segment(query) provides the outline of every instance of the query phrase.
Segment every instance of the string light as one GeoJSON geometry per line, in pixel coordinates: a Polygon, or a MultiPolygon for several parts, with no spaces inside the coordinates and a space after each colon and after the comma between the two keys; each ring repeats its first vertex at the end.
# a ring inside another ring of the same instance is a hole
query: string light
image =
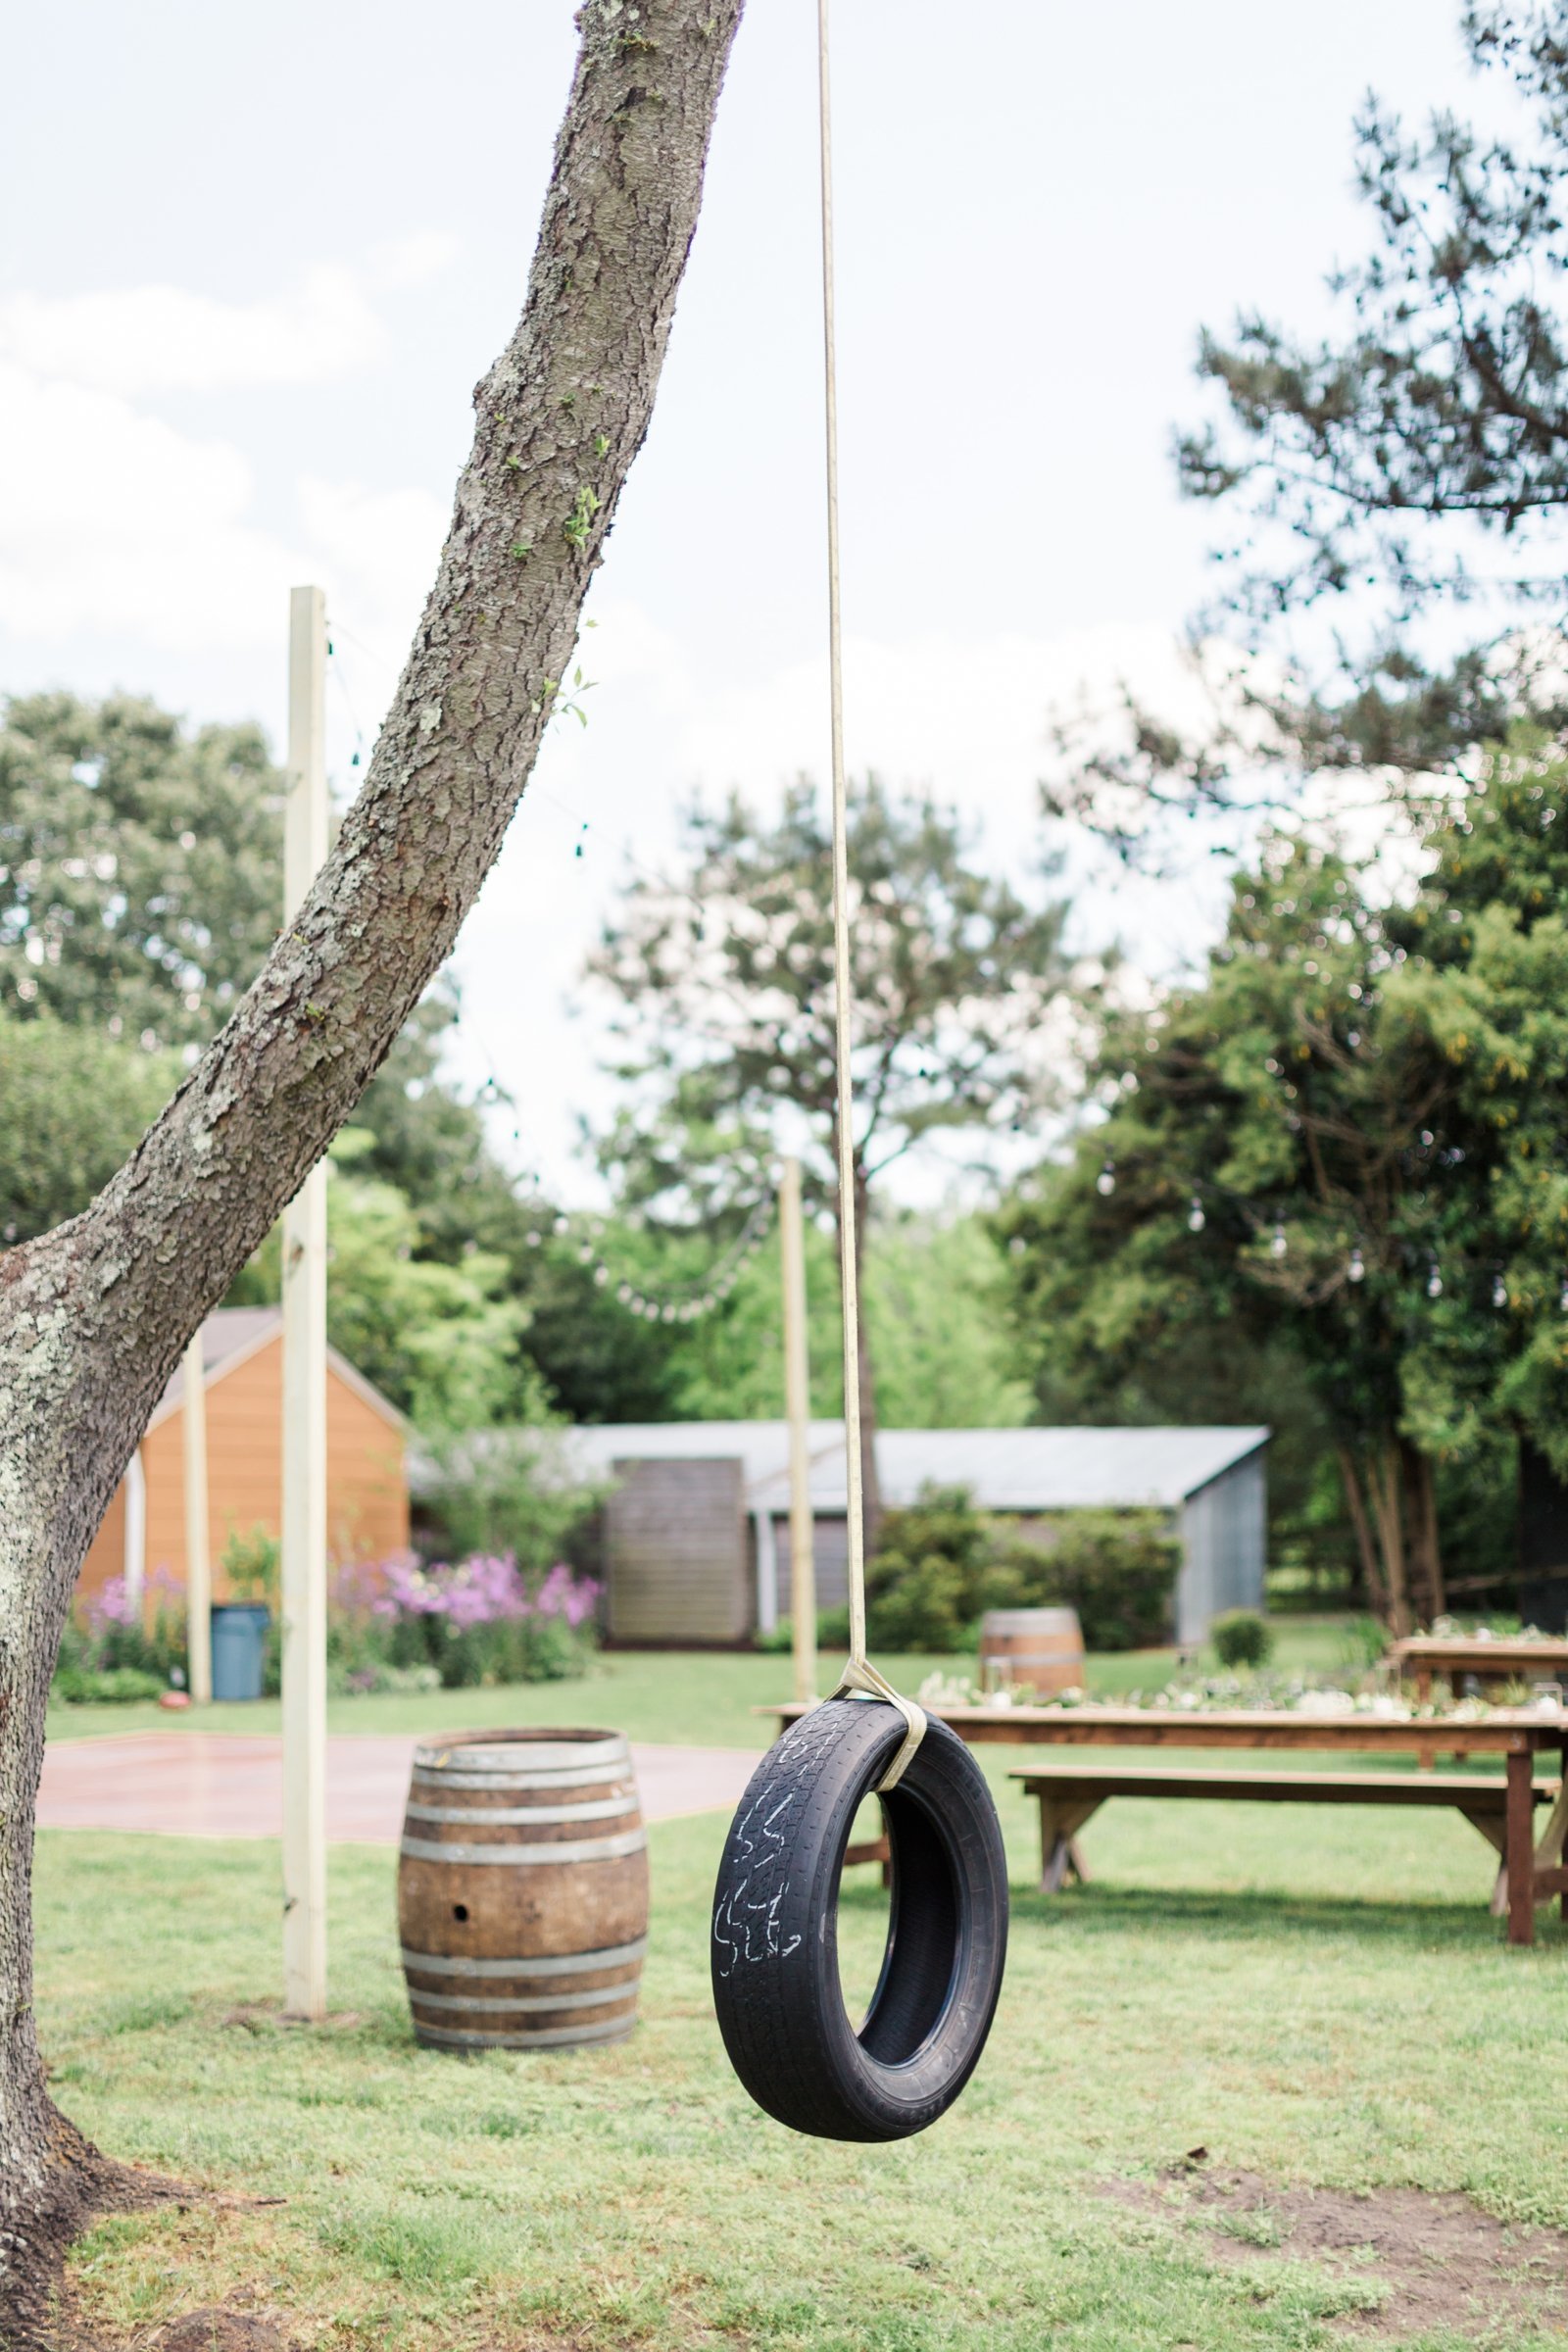
{"type": "Polygon", "coordinates": [[[1426,1293],[1429,1298],[1436,1299],[1442,1296],[1445,1288],[1441,1271],[1436,1260],[1431,1261],[1426,1287],[1426,1293]]]}
{"type": "Polygon", "coordinates": [[[1509,1302],[1507,1287],[1504,1277],[1499,1273],[1494,1277],[1492,1292],[1492,1304],[1498,1310],[1506,1308],[1509,1302]]]}
{"type": "Polygon", "coordinates": [[[1107,1159],[1096,1181],[1097,1192],[1103,1197],[1107,1197],[1114,1193],[1116,1181],[1113,1162],[1107,1159]]]}
{"type": "Polygon", "coordinates": [[[1352,1249],[1347,1271],[1348,1280],[1353,1284],[1358,1284],[1364,1280],[1366,1271],[1364,1258],[1359,1246],[1352,1249]]]}
{"type": "MultiPolygon", "coordinates": [[[[716,1274],[710,1272],[707,1289],[699,1296],[653,1296],[630,1281],[618,1280],[590,1238],[582,1236],[571,1252],[577,1263],[590,1268],[594,1287],[606,1291],[613,1282],[615,1301],[638,1319],[668,1326],[690,1323],[712,1311],[729,1298],[743,1272],[760,1250],[771,1226],[773,1201],[766,1196],[755,1205],[741,1231],[721,1260],[716,1274]]],[[[572,1219],[562,1212],[526,1234],[527,1246],[539,1248],[550,1234],[564,1239],[573,1233],[572,1219]]]]}
{"type": "Polygon", "coordinates": [[[1271,1254],[1277,1259],[1282,1258],[1287,1254],[1288,1241],[1283,1224],[1276,1224],[1271,1242],[1271,1254]]]}
{"type": "Polygon", "coordinates": [[[1206,1221],[1205,1214],[1199,1196],[1194,1193],[1187,1221],[1189,1230],[1195,1234],[1203,1231],[1206,1221]]]}

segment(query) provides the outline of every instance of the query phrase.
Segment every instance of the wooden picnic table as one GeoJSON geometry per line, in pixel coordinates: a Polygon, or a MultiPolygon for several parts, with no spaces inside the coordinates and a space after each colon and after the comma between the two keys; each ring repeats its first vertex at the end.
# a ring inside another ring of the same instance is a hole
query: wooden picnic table
{"type": "Polygon", "coordinates": [[[1494,1684],[1516,1679],[1551,1681],[1568,1680],[1568,1640],[1414,1636],[1394,1643],[1387,1655],[1402,1679],[1414,1680],[1421,1702],[1430,1702],[1434,1678],[1445,1677],[1452,1684],[1468,1674],[1494,1684]]]}
{"type": "MultiPolygon", "coordinates": [[[[1255,1709],[1207,1710],[1089,1704],[1080,1706],[956,1706],[929,1709],[969,1744],[1310,1750],[1339,1756],[1410,1754],[1423,1763],[1436,1746],[1459,1759],[1495,1754],[1505,1761],[1503,1843],[1509,1942],[1527,1944],[1534,1941],[1536,1903],[1558,1894],[1568,1918],[1568,1872],[1561,1859],[1568,1824],[1568,1709],[1495,1709],[1477,1719],[1255,1709]],[[1536,1757],[1556,1753],[1564,1759],[1564,1792],[1552,1806],[1538,1851],[1534,1836],[1536,1757]]],[[[782,1729],[808,1709],[798,1701],[758,1711],[776,1716],[782,1729]]]]}

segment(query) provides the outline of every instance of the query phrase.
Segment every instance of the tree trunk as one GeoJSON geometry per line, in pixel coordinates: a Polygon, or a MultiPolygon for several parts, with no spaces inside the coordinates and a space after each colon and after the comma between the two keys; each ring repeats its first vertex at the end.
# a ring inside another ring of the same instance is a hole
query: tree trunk
{"type": "Polygon", "coordinates": [[[1361,1570],[1369,1605],[1374,1615],[1386,1621],[1388,1613],[1388,1596],[1362,1485],[1352,1453],[1348,1446],[1336,1446],[1336,1456],[1356,1542],[1361,1570]]]}
{"type": "Polygon", "coordinates": [[[647,428],[699,201],[709,131],[743,0],[585,0],[577,64],[518,330],[475,394],[476,430],[435,584],[363,789],[313,890],[233,1016],[125,1165],[81,1217],[0,1257],[0,2300],[21,2311],[28,2271],[79,2192],[92,2153],[54,2113],[45,2091],[32,2012],[30,1856],[47,1690],[76,1573],[115,1489],[184,1347],[342,1124],[452,943],[505,837],[574,644],[581,605],[623,483],[647,428]]]}
{"type": "Polygon", "coordinates": [[[1387,1622],[1397,1640],[1411,1631],[1406,1582],[1404,1531],[1402,1516],[1402,1492],[1396,1445],[1390,1443],[1371,1457],[1368,1480],[1376,1522],[1388,1597],[1387,1622]]]}
{"type": "Polygon", "coordinates": [[[1411,1596],[1421,1619],[1428,1627],[1444,1612],[1445,1598],[1435,1480],[1432,1461],[1407,1440],[1400,1440],[1399,1453],[1410,1536],[1411,1596]]]}

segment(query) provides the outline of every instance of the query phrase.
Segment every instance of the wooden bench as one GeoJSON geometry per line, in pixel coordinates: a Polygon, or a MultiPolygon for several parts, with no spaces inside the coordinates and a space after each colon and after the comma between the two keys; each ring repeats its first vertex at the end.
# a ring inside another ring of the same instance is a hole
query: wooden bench
{"type": "MultiPolygon", "coordinates": [[[[1111,1797],[1131,1797],[1447,1808],[1458,1811],[1502,1857],[1506,1853],[1508,1783],[1500,1776],[1238,1770],[1181,1770],[1095,1761],[1065,1760],[1015,1771],[1010,1775],[1041,1807],[1042,1892],[1057,1893],[1070,1876],[1084,1883],[1089,1873],[1075,1839],[1089,1819],[1111,1797]]],[[[1531,1807],[1552,1802],[1556,1808],[1535,1858],[1538,1869],[1550,1869],[1559,1862],[1564,1834],[1564,1800],[1558,1785],[1531,1783],[1531,1807]]],[[[1508,1910],[1506,1862],[1500,1866],[1491,1902],[1494,1917],[1508,1910]]]]}
{"type": "MultiPolygon", "coordinates": [[[[966,1742],[1076,1750],[1222,1749],[1234,1751],[1318,1751],[1361,1763],[1366,1757],[1410,1754],[1423,1764],[1436,1746],[1461,1760],[1492,1754],[1504,1763],[1505,1779],[1481,1783],[1482,1810],[1491,1822],[1494,1789],[1503,1788],[1509,1942],[1526,1946],[1534,1940],[1537,1907],[1556,1895],[1568,1920],[1568,1868],[1563,1867],[1565,1801],[1560,1798],[1538,1845],[1534,1846],[1534,1775],[1540,1755],[1561,1753],[1568,1780],[1568,1709],[1490,1709],[1479,1715],[1406,1716],[1358,1710],[1327,1715],[1306,1710],[1152,1708],[1097,1702],[1078,1706],[943,1706],[934,1713],[966,1742]]],[[[808,1710],[800,1701],[755,1710],[777,1717],[781,1731],[808,1710]]],[[[1394,1785],[1457,1788],[1458,1780],[1405,1777],[1394,1785]]],[[[1318,1783],[1332,1776],[1302,1775],[1318,1783]]]]}

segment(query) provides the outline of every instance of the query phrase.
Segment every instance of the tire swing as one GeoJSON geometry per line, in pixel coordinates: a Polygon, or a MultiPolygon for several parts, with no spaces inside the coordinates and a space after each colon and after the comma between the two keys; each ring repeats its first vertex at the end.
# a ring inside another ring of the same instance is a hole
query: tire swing
{"type": "Polygon", "coordinates": [[[905,2138],[932,2125],[960,2094],[984,2049],[1003,1982],[1007,1927],[1007,1874],[1002,1834],[987,1783],[965,1744],[886,1681],[866,1657],[851,1066],[847,790],[843,748],[830,162],[826,5],[818,0],[827,480],[835,994],[851,1655],[836,1691],[783,1734],[752,1777],[730,1830],[717,1877],[710,1968],[719,2028],[734,2070],[751,2095],[773,2119],[799,2132],[852,2142],[905,2138]],[[850,2022],[838,1975],[837,1913],[842,1869],[858,1806],[879,1794],[892,1857],[888,1941],[869,2010],[858,2029],[850,2022]]]}

